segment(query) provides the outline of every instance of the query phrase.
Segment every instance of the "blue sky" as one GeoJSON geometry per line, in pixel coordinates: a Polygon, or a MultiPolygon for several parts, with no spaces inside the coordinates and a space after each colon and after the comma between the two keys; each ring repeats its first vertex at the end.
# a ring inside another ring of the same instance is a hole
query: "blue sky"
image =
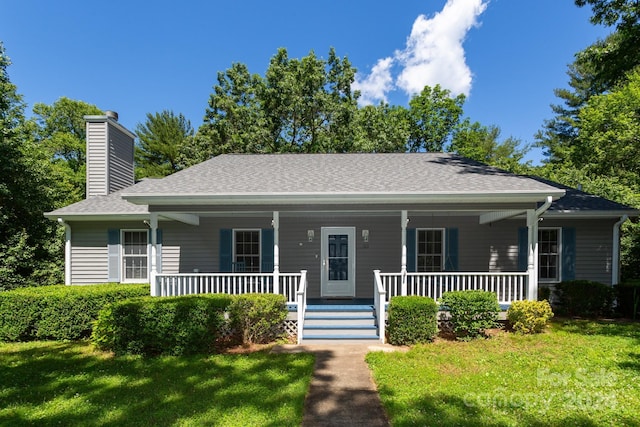
{"type": "MultiPolygon", "coordinates": [[[[307,2],[288,0],[229,2],[199,1],[135,1],[111,0],[106,2],[25,0],[0,0],[2,15],[0,38],[13,63],[8,73],[30,108],[36,102],[52,103],[63,95],[119,112],[120,122],[132,130],[149,114],[167,109],[185,115],[196,129],[200,125],[218,72],[228,69],[235,61],[246,64],[251,72],[263,75],[270,59],[281,46],[287,48],[290,57],[303,57],[311,51],[324,58],[332,46],[341,57],[346,55],[359,72],[358,83],[364,94],[363,99],[374,103],[383,98],[392,104],[406,105],[412,93],[425,84],[440,86],[469,95],[463,111],[471,120],[500,126],[503,137],[512,136],[533,143],[533,135],[552,114],[549,105],[557,101],[552,90],[567,86],[566,68],[576,52],[608,34],[609,30],[589,24],[590,9],[575,7],[573,0],[409,0],[397,2],[370,0],[307,2]]],[[[529,157],[537,161],[540,153],[534,151],[529,157]]]]}

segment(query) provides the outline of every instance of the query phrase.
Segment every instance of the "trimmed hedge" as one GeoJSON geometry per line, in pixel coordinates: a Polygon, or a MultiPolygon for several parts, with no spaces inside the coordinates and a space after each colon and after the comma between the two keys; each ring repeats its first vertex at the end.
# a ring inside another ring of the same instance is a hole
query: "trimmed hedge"
{"type": "Polygon", "coordinates": [[[145,297],[116,302],[107,306],[101,311],[95,324],[91,338],[93,343],[102,350],[112,351],[117,354],[136,354],[148,356],[165,355],[178,355],[208,353],[214,349],[217,341],[221,336],[221,331],[225,323],[225,312],[234,298],[225,294],[172,297],[145,297]]]}
{"type": "Polygon", "coordinates": [[[562,314],[573,316],[592,317],[606,316],[611,314],[615,295],[613,287],[597,282],[582,280],[574,280],[572,281],[565,281],[556,285],[555,290],[555,294],[557,297],[557,311],[562,314]]]}
{"type": "Polygon", "coordinates": [[[389,325],[387,330],[389,342],[394,345],[409,345],[419,343],[424,343],[432,341],[438,332],[437,320],[438,306],[434,300],[429,297],[413,296],[396,296],[391,298],[388,308],[388,321],[389,325]]]}
{"type": "Polygon", "coordinates": [[[468,291],[461,291],[445,292],[439,300],[443,310],[447,310],[449,314],[448,322],[457,339],[462,340],[472,339],[484,335],[484,330],[497,327],[497,321],[500,310],[496,294],[492,292],[476,290],[470,290],[468,291]]]}
{"type": "Polygon", "coordinates": [[[532,301],[524,300],[522,301],[516,301],[512,303],[507,312],[507,318],[513,330],[525,334],[539,333],[544,330],[549,320],[554,316],[549,302],[545,300],[541,301],[532,301]]]}
{"type": "Polygon", "coordinates": [[[236,333],[238,333],[243,344],[258,343],[268,343],[279,337],[282,333],[278,328],[286,318],[288,313],[285,297],[283,295],[271,294],[243,294],[234,296],[233,300],[228,309],[231,327],[236,333]]]}
{"type": "Polygon", "coordinates": [[[0,341],[24,341],[45,339],[60,340],[75,340],[90,337],[93,321],[98,318],[98,313],[103,307],[112,302],[149,294],[149,285],[110,285],[66,286],[62,285],[14,289],[10,291],[0,292],[0,341]]]}

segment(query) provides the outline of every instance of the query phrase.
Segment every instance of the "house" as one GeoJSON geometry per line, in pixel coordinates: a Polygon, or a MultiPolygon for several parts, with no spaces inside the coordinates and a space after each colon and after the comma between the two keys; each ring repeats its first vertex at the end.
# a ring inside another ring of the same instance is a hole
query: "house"
{"type": "Polygon", "coordinates": [[[46,214],[66,226],[65,284],[87,284],[111,282],[149,283],[152,296],[221,292],[282,292],[296,312],[298,325],[306,324],[312,304],[338,300],[374,300],[375,336],[384,341],[384,306],[393,295],[424,294],[437,299],[446,290],[483,289],[495,292],[501,304],[523,299],[536,299],[539,287],[571,279],[587,279],[615,285],[619,278],[619,226],[638,211],[580,191],[529,177],[515,175],[448,153],[222,155],[161,179],[146,179],[134,184],[133,165],[133,134],[117,122],[117,115],[110,112],[103,116],[87,116],[87,199],[46,214]]]}

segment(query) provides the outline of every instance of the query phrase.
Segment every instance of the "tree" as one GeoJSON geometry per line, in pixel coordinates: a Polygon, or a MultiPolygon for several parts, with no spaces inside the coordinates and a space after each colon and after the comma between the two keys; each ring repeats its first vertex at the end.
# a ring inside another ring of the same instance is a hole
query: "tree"
{"type": "Polygon", "coordinates": [[[138,138],[138,143],[135,150],[135,161],[136,165],[135,172],[137,180],[144,177],[164,177],[185,168],[185,154],[186,148],[192,140],[194,132],[190,122],[181,114],[176,115],[171,111],[165,110],[154,114],[148,113],[146,121],[137,125],[135,132],[138,138]]]}
{"type": "Polygon", "coordinates": [[[501,142],[499,141],[500,133],[500,128],[496,126],[486,126],[482,125],[478,122],[471,123],[468,118],[456,128],[453,134],[452,142],[448,149],[462,156],[512,172],[517,173],[523,173],[527,172],[530,165],[522,162],[530,147],[526,146],[520,148],[521,142],[515,138],[509,137],[501,142]]]}
{"type": "Polygon", "coordinates": [[[33,111],[34,117],[32,121],[35,126],[34,133],[35,139],[49,157],[51,162],[56,185],[59,189],[59,194],[64,195],[56,206],[62,206],[79,201],[85,198],[86,184],[86,129],[84,115],[99,115],[103,112],[96,106],[82,101],[72,100],[66,97],[62,97],[50,105],[39,103],[34,104],[33,111]]]}
{"type": "Polygon", "coordinates": [[[466,99],[463,93],[451,99],[450,90],[442,89],[439,84],[434,87],[425,86],[421,94],[412,98],[409,103],[410,107],[411,129],[407,150],[412,152],[423,151],[443,151],[445,145],[449,140],[463,112],[462,107],[466,99]]]}
{"type": "Polygon", "coordinates": [[[43,217],[43,212],[53,208],[52,180],[47,157],[33,139],[24,116],[25,105],[15,86],[11,82],[7,71],[10,61],[5,53],[3,44],[0,42],[0,157],[2,161],[0,165],[0,291],[30,284],[50,284],[60,280],[60,269],[55,262],[61,259],[59,251],[60,247],[50,243],[55,242],[56,228],[52,223],[43,217]]]}
{"type": "Polygon", "coordinates": [[[410,121],[409,112],[406,108],[399,106],[391,106],[386,103],[381,103],[376,106],[371,105],[365,106],[357,110],[355,120],[355,129],[354,150],[360,152],[405,152],[410,134],[410,121]]]}

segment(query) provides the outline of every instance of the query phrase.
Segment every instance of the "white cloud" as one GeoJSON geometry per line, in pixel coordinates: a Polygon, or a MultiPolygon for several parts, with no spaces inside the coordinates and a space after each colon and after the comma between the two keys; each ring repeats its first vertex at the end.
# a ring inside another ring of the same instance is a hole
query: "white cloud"
{"type": "Polygon", "coordinates": [[[455,95],[462,93],[468,96],[472,82],[472,73],[466,63],[463,43],[469,30],[479,25],[478,18],[485,10],[488,2],[483,0],[448,0],[443,9],[431,18],[421,15],[416,19],[404,49],[396,51],[393,58],[386,58],[378,62],[370,75],[365,78],[358,77],[357,86],[362,92],[361,104],[372,103],[376,100],[386,100],[387,93],[397,87],[410,96],[420,93],[425,85],[434,86],[438,84],[451,91],[455,95]],[[398,65],[399,73],[393,85],[391,82],[391,66],[394,62],[398,65]]]}
{"type": "Polygon", "coordinates": [[[360,90],[362,94],[359,100],[360,103],[366,105],[375,103],[378,101],[382,100],[386,102],[386,93],[393,89],[393,78],[391,74],[391,67],[393,63],[393,59],[390,57],[380,59],[372,69],[371,73],[363,80],[355,80],[353,87],[354,90],[360,90]]]}

